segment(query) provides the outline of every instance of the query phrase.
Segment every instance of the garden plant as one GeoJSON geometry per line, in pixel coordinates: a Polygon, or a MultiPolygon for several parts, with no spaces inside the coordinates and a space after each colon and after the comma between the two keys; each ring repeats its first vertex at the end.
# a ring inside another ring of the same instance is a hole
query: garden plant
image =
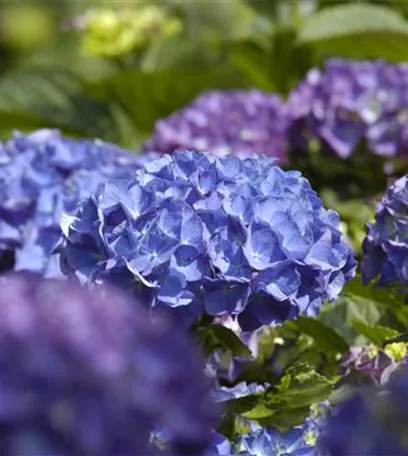
{"type": "Polygon", "coordinates": [[[408,5],[399,0],[222,0],[218,2],[163,0],[61,2],[0,3],[0,455],[10,456],[407,456],[408,448],[408,5]]]}

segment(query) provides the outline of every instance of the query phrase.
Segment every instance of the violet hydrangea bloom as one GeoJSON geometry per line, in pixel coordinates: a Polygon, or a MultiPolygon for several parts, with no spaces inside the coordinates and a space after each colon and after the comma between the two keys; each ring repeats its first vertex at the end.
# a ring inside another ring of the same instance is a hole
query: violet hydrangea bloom
{"type": "Polygon", "coordinates": [[[360,141],[366,140],[371,153],[385,157],[408,156],[408,64],[389,64],[383,61],[351,61],[337,58],[328,60],[322,69],[312,69],[298,87],[293,90],[288,99],[288,108],[290,120],[289,140],[292,146],[298,150],[307,151],[310,139],[318,140],[325,149],[344,159],[352,155],[360,141]]]}
{"type": "Polygon", "coordinates": [[[9,270],[27,270],[53,276],[59,276],[59,266],[50,259],[52,247],[60,235],[59,221],[63,211],[73,211],[78,201],[87,196],[109,177],[127,176],[138,167],[138,163],[150,157],[141,158],[116,146],[99,141],[67,139],[56,130],[42,129],[27,135],[15,134],[13,138],[0,144],[0,268],[3,272],[9,270]]]}
{"type": "Polygon", "coordinates": [[[388,190],[382,201],[378,204],[375,216],[375,222],[367,224],[367,234],[362,246],[363,250],[362,273],[363,282],[367,283],[374,278],[380,286],[408,284],[408,271],[407,267],[408,255],[408,248],[407,231],[408,223],[407,219],[408,203],[408,176],[404,176],[393,184],[388,190]]]}
{"type": "Polygon", "coordinates": [[[406,438],[408,434],[408,416],[407,412],[408,400],[408,370],[400,375],[394,374],[387,388],[382,390],[374,389],[364,389],[355,393],[343,402],[336,406],[331,417],[323,427],[318,442],[319,452],[324,456],[403,456],[408,454],[408,442],[406,438]]]}
{"type": "Polygon", "coordinates": [[[157,452],[149,442],[151,431],[158,426],[166,428],[172,437],[170,451],[172,455],[194,454],[198,456],[207,447],[211,434],[213,411],[206,392],[208,387],[202,371],[202,364],[186,339],[179,335],[175,336],[173,327],[163,320],[153,323],[143,307],[136,305],[134,301],[112,292],[92,294],[84,288],[66,281],[42,279],[36,275],[16,274],[3,276],[0,280],[2,292],[0,296],[0,340],[2,349],[0,353],[0,453],[12,456],[52,455],[67,456],[150,455],[157,452]]]}
{"type": "Polygon", "coordinates": [[[170,153],[177,149],[193,149],[199,151],[206,151],[219,156],[230,154],[241,155],[264,154],[276,158],[282,163],[286,162],[285,148],[286,136],[286,107],[278,95],[270,94],[257,90],[231,90],[227,91],[212,91],[204,93],[197,98],[189,105],[177,111],[168,117],[156,122],[155,129],[151,137],[142,147],[144,151],[151,151],[161,153],[170,153]]]}
{"type": "Polygon", "coordinates": [[[324,209],[322,203],[305,178],[297,171],[284,172],[269,158],[217,157],[192,151],[178,151],[145,164],[132,180],[108,183],[81,204],[75,215],[65,217],[62,224],[64,236],[59,250],[64,271],[92,283],[114,282],[141,295],[152,307],[170,309],[191,324],[204,313],[215,316],[225,313],[237,316],[243,330],[252,330],[262,325],[295,317],[299,314],[316,315],[324,299],[332,300],[337,297],[346,281],[353,277],[356,265],[351,249],[343,240],[337,213],[324,209]]]}
{"type": "Polygon", "coordinates": [[[372,346],[358,347],[360,346],[353,347],[342,357],[341,364],[342,376],[352,376],[356,373],[364,374],[369,379],[376,385],[383,386],[388,382],[392,374],[403,365],[408,365],[408,358],[407,347],[405,343],[396,343],[387,345],[383,350],[372,346]]]}

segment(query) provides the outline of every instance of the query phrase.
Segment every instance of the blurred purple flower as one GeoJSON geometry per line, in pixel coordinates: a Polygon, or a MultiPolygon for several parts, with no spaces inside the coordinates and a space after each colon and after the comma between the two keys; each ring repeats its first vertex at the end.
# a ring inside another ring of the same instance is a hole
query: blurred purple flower
{"type": "Polygon", "coordinates": [[[15,134],[13,138],[0,144],[0,268],[2,272],[10,270],[27,270],[57,277],[60,273],[58,264],[50,257],[53,246],[60,236],[59,222],[63,211],[71,212],[75,209],[77,202],[98,189],[99,185],[108,178],[128,176],[137,169],[141,162],[146,161],[150,157],[139,157],[116,146],[97,140],[77,140],[65,138],[56,130],[36,130],[28,135],[15,134]]]}
{"type": "Polygon", "coordinates": [[[408,372],[405,368],[405,372],[395,373],[388,385],[387,389],[379,390],[375,388],[365,389],[356,392],[333,409],[332,416],[323,426],[317,446],[322,455],[329,456],[403,456],[407,454],[408,450],[407,442],[408,420],[407,408],[408,404],[408,372]]]}
{"type": "Polygon", "coordinates": [[[32,275],[4,275],[0,280],[2,292],[0,296],[0,343],[3,348],[0,353],[0,453],[12,456],[57,455],[61,456],[148,455],[155,453],[149,443],[150,432],[157,426],[165,427],[171,435],[170,452],[178,455],[191,454],[200,455],[207,446],[211,435],[213,408],[209,400],[207,380],[203,376],[201,359],[190,347],[190,343],[181,336],[175,335],[173,327],[163,320],[152,323],[144,308],[112,291],[91,293],[85,289],[69,282],[45,279],[32,275]]]}
{"type": "Polygon", "coordinates": [[[280,323],[299,314],[316,315],[324,299],[331,301],[337,297],[346,282],[354,276],[356,264],[351,250],[342,237],[337,213],[324,209],[322,203],[305,178],[297,171],[285,172],[275,166],[273,159],[228,157],[222,158],[191,151],[179,151],[146,164],[132,180],[109,183],[83,202],[74,216],[65,216],[62,225],[64,238],[59,248],[64,272],[74,274],[83,281],[100,283],[113,282],[134,291],[152,307],[171,310],[172,314],[188,324],[197,320],[203,313],[213,316],[228,314],[237,316],[242,329],[248,331],[273,322],[280,323]]]}
{"type": "Polygon", "coordinates": [[[352,61],[340,59],[329,59],[321,70],[315,69],[310,70],[305,79],[291,93],[288,100],[288,107],[290,122],[288,137],[291,147],[301,151],[308,151],[310,140],[318,140],[325,150],[334,153],[343,159],[350,157],[362,139],[367,141],[370,151],[374,154],[385,157],[408,156],[408,64],[389,64],[383,61],[352,61]]]}
{"type": "Polygon", "coordinates": [[[286,162],[285,146],[286,139],[285,132],[287,123],[285,105],[278,95],[274,95],[256,90],[231,90],[227,91],[213,91],[204,93],[197,98],[189,105],[177,111],[165,119],[157,121],[153,135],[143,146],[143,150],[161,153],[170,153],[177,149],[191,149],[199,151],[205,151],[218,156],[233,154],[241,156],[248,156],[254,154],[263,154],[277,158],[281,164],[286,162]]]}

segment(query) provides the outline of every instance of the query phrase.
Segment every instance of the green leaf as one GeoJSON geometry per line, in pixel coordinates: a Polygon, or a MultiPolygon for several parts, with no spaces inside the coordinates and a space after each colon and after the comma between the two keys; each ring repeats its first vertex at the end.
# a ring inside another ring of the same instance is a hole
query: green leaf
{"type": "Polygon", "coordinates": [[[195,39],[186,40],[185,37],[176,35],[155,42],[150,45],[143,57],[141,64],[141,69],[146,72],[161,71],[171,69],[176,69],[183,68],[183,70],[190,70],[200,68],[205,68],[212,64],[215,64],[217,56],[213,50],[207,46],[202,41],[195,39]]]}
{"type": "Polygon", "coordinates": [[[370,285],[364,286],[361,281],[361,277],[358,276],[347,284],[343,291],[343,295],[333,304],[325,305],[318,317],[320,321],[333,328],[351,345],[365,343],[366,339],[352,322],[357,321],[369,326],[374,325],[386,326],[399,332],[404,329],[403,322],[404,317],[401,313],[405,306],[403,297],[392,290],[376,288],[370,285]]]}
{"type": "Polygon", "coordinates": [[[268,404],[272,403],[276,403],[275,394],[278,393],[279,397],[279,403],[289,407],[296,407],[309,406],[314,403],[318,402],[328,394],[331,390],[331,383],[329,380],[318,373],[308,364],[302,362],[298,362],[288,368],[284,376],[280,379],[278,383],[269,389],[266,393],[266,399],[268,404]]]}
{"type": "Polygon", "coordinates": [[[394,330],[394,329],[378,325],[369,325],[362,322],[356,319],[352,319],[351,325],[356,328],[358,332],[370,341],[379,346],[381,346],[386,340],[398,335],[398,331],[394,330]]]}
{"type": "Polygon", "coordinates": [[[189,102],[204,90],[230,88],[245,88],[250,86],[249,81],[243,76],[228,68],[206,70],[142,72],[138,70],[130,70],[106,79],[88,85],[87,90],[93,96],[110,103],[118,104],[131,119],[137,131],[145,137],[151,132],[157,120],[168,115],[189,102]]]}
{"type": "Polygon", "coordinates": [[[198,36],[202,39],[210,40],[224,40],[229,41],[243,39],[254,34],[254,33],[260,25],[262,31],[264,25],[263,22],[259,25],[259,19],[253,9],[249,7],[247,3],[241,0],[235,0],[232,2],[218,2],[216,8],[211,2],[179,2],[179,7],[184,11],[185,23],[192,38],[198,36]]]}
{"type": "Polygon", "coordinates": [[[298,317],[298,319],[293,321],[288,322],[288,326],[298,329],[301,332],[313,338],[317,346],[322,350],[326,352],[342,353],[347,351],[349,349],[349,345],[346,340],[333,329],[317,319],[309,317],[298,317]]]}
{"type": "Polygon", "coordinates": [[[230,410],[227,409],[226,413],[224,415],[220,424],[219,431],[219,432],[225,436],[230,440],[233,440],[235,436],[236,432],[236,416],[234,412],[230,410]]]}
{"type": "Polygon", "coordinates": [[[262,15],[276,19],[277,15],[278,3],[270,0],[246,0],[246,3],[255,10],[262,15]]]}
{"type": "Polygon", "coordinates": [[[388,339],[383,342],[383,346],[384,346],[395,343],[408,342],[408,332],[407,332],[394,337],[388,339]]]}
{"type": "Polygon", "coordinates": [[[245,414],[249,413],[254,410],[259,410],[263,409],[263,413],[267,415],[270,414],[270,411],[265,411],[265,403],[264,392],[260,392],[255,394],[243,397],[237,398],[227,402],[233,409],[235,413],[241,414],[246,416],[245,414]]]}
{"type": "Polygon", "coordinates": [[[297,1],[286,1],[256,0],[246,0],[248,4],[263,16],[270,17],[278,27],[285,27],[296,24],[299,19],[299,23],[304,17],[306,17],[316,10],[317,4],[317,0],[297,1]]]}
{"type": "Polygon", "coordinates": [[[324,54],[358,58],[383,58],[395,60],[404,60],[408,58],[408,23],[396,12],[384,7],[366,4],[347,4],[324,9],[311,16],[304,24],[300,31],[298,40],[299,44],[311,44],[324,54]]]}
{"type": "Polygon", "coordinates": [[[343,290],[343,295],[357,299],[373,302],[386,309],[399,309],[405,307],[404,296],[391,289],[383,288],[379,288],[372,284],[365,285],[362,283],[361,276],[357,275],[353,280],[347,283],[343,290]]]}
{"type": "Polygon", "coordinates": [[[66,71],[49,69],[25,69],[6,74],[0,80],[0,106],[1,132],[3,136],[9,136],[13,129],[19,129],[24,130],[41,127],[54,127],[62,129],[64,132],[84,136],[97,136],[103,139],[115,139],[115,129],[112,118],[107,105],[85,94],[80,79],[66,71]]]}
{"type": "Polygon", "coordinates": [[[231,45],[229,53],[229,59],[234,66],[243,74],[247,76],[250,81],[260,89],[268,91],[274,90],[273,84],[269,74],[269,69],[271,65],[270,59],[270,54],[263,49],[259,44],[249,40],[236,42],[231,45]]]}
{"type": "Polygon", "coordinates": [[[262,402],[263,397],[259,397],[253,408],[242,413],[243,416],[256,421],[263,425],[272,426],[281,431],[285,431],[296,425],[300,424],[307,414],[311,405],[327,398],[331,391],[332,387],[332,383],[326,378],[319,374],[308,364],[302,362],[298,362],[289,367],[281,379],[273,386],[267,389],[264,396],[264,402],[262,402]]]}
{"type": "Polygon", "coordinates": [[[249,357],[253,356],[251,352],[248,348],[232,330],[221,325],[211,324],[197,330],[199,336],[203,347],[207,353],[211,353],[218,349],[220,349],[231,352],[233,356],[249,357]]]}
{"type": "Polygon", "coordinates": [[[295,86],[311,66],[314,66],[314,54],[310,46],[297,44],[297,34],[295,30],[291,28],[284,28],[281,30],[277,30],[274,34],[272,40],[272,45],[269,68],[270,76],[272,80],[275,90],[285,95],[295,86]]]}
{"type": "Polygon", "coordinates": [[[336,303],[327,305],[320,313],[318,319],[328,326],[333,328],[351,345],[362,343],[365,341],[360,334],[351,324],[352,319],[357,319],[365,322],[369,324],[375,324],[379,322],[383,314],[378,305],[374,302],[346,297],[340,297],[336,303]]]}

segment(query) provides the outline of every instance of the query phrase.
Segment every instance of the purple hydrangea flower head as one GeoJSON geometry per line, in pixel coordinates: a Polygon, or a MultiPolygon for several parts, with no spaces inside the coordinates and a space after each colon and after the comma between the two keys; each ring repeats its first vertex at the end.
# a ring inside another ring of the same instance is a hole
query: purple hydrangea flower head
{"type": "Polygon", "coordinates": [[[408,284],[408,271],[407,267],[408,255],[407,227],[408,199],[408,176],[404,176],[393,184],[388,190],[384,198],[378,205],[375,217],[375,222],[367,224],[367,234],[363,242],[363,250],[362,273],[363,282],[367,283],[373,279],[377,279],[378,285],[382,286],[408,284]]]}
{"type": "Polygon", "coordinates": [[[58,265],[50,259],[52,247],[60,235],[60,217],[63,211],[74,211],[77,202],[97,189],[99,185],[109,177],[127,176],[138,167],[138,163],[150,157],[141,158],[116,146],[97,140],[77,140],[65,138],[56,130],[43,129],[24,136],[17,132],[10,140],[0,144],[0,267],[2,271],[13,270],[27,270],[55,277],[60,274],[58,265]]]}
{"type": "Polygon", "coordinates": [[[36,275],[14,274],[1,277],[0,317],[0,393],[2,398],[0,408],[0,452],[11,456],[58,455],[64,456],[147,455],[155,453],[149,443],[150,433],[157,425],[166,428],[171,436],[171,455],[202,454],[211,437],[212,411],[207,392],[207,380],[203,377],[202,364],[187,340],[174,334],[174,329],[166,320],[151,321],[143,307],[117,293],[96,291],[92,294],[84,288],[66,281],[43,279],[36,275]]]}
{"type": "Polygon", "coordinates": [[[408,398],[408,373],[405,368],[405,372],[399,372],[394,374],[386,389],[380,390],[373,388],[360,390],[335,407],[330,418],[323,427],[318,442],[318,447],[322,455],[329,456],[388,456],[392,455],[403,456],[408,453],[408,442],[406,438],[408,430],[408,416],[407,412],[408,398]]]}
{"type": "Polygon", "coordinates": [[[367,141],[369,149],[374,154],[385,157],[404,156],[408,155],[408,131],[407,127],[408,113],[408,64],[389,64],[383,61],[352,61],[340,59],[329,59],[322,69],[311,69],[305,79],[290,94],[288,102],[290,125],[289,140],[292,146],[298,150],[307,151],[310,140],[318,140],[325,149],[343,159],[350,157],[362,139],[367,141]]]}
{"type": "Polygon", "coordinates": [[[231,90],[227,91],[212,91],[204,93],[187,106],[164,119],[157,121],[153,135],[142,147],[144,151],[151,151],[161,153],[170,153],[177,149],[192,149],[200,151],[207,151],[218,156],[229,154],[241,155],[264,154],[276,158],[282,163],[286,162],[285,150],[286,134],[286,108],[280,97],[257,90],[231,90]]]}
{"type": "Polygon", "coordinates": [[[204,312],[211,317],[227,313],[238,317],[242,329],[250,331],[264,324],[283,321],[299,314],[316,315],[324,299],[332,300],[337,297],[346,281],[353,277],[356,264],[351,250],[340,235],[338,214],[323,208],[322,203],[305,178],[297,171],[285,172],[275,165],[273,159],[259,158],[218,157],[192,151],[178,151],[145,164],[132,180],[108,183],[81,204],[75,215],[65,217],[62,224],[64,238],[59,248],[64,271],[92,283],[115,282],[140,294],[152,307],[171,309],[179,318],[194,322],[204,312]]]}

